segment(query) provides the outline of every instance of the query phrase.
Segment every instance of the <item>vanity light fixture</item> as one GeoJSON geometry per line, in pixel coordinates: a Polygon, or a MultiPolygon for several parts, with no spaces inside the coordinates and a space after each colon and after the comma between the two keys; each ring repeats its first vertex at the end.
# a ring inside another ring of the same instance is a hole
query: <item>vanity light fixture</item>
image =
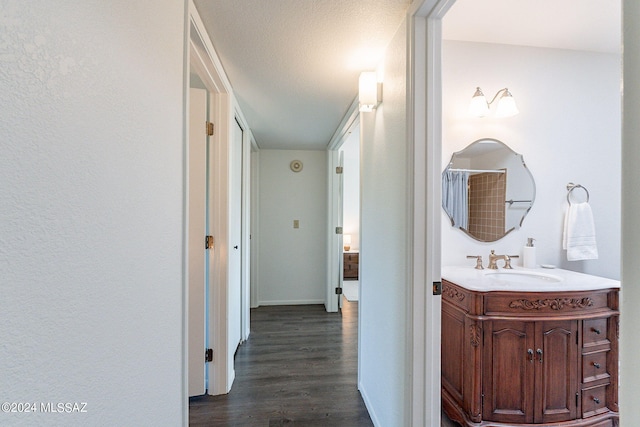
{"type": "Polygon", "coordinates": [[[377,73],[375,72],[361,72],[359,79],[359,112],[371,112],[382,102],[382,83],[378,82],[377,73]]]}
{"type": "Polygon", "coordinates": [[[495,113],[495,116],[500,118],[513,116],[519,113],[519,112],[512,95],[507,88],[500,89],[489,103],[487,101],[480,87],[477,87],[469,105],[469,114],[479,117],[483,117],[489,114],[491,104],[497,99],[498,101],[495,113]]]}

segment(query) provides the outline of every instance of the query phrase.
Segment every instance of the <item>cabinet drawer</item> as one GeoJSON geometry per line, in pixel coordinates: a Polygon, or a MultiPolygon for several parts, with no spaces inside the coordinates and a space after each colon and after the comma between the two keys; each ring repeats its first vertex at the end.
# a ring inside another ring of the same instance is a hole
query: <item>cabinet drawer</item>
{"type": "Polygon", "coordinates": [[[474,293],[451,283],[443,279],[442,284],[442,296],[443,300],[461,309],[465,312],[470,312],[473,305],[472,300],[474,298],[474,293]]]}
{"type": "Polygon", "coordinates": [[[593,387],[582,390],[582,410],[584,418],[604,413],[609,411],[606,404],[606,390],[609,385],[600,385],[602,386],[593,387]]]}
{"type": "Polygon", "coordinates": [[[608,351],[603,351],[599,352],[589,353],[583,355],[582,362],[583,381],[584,383],[610,378],[610,374],[607,371],[607,359],[608,351]]]}
{"type": "Polygon", "coordinates": [[[486,295],[484,312],[488,315],[508,315],[547,316],[551,315],[566,316],[585,316],[593,312],[605,310],[608,308],[607,292],[580,292],[566,293],[554,292],[534,294],[501,292],[492,292],[486,295]]]}
{"type": "Polygon", "coordinates": [[[344,263],[351,262],[355,263],[357,264],[359,260],[359,254],[348,253],[344,253],[344,263]]]}
{"type": "Polygon", "coordinates": [[[586,347],[604,344],[608,344],[607,324],[608,318],[600,318],[594,319],[585,320],[583,324],[583,346],[586,347]]]}

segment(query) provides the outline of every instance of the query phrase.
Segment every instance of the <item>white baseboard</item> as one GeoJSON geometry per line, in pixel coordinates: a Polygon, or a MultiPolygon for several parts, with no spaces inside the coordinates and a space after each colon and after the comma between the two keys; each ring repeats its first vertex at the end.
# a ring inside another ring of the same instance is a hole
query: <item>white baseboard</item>
{"type": "Polygon", "coordinates": [[[361,383],[358,383],[358,389],[360,392],[364,402],[374,426],[378,427],[381,426],[381,425],[375,412],[372,406],[365,390],[362,388],[361,383]]]}
{"type": "Polygon", "coordinates": [[[261,301],[259,303],[260,306],[289,305],[324,305],[325,301],[322,299],[318,299],[316,300],[283,300],[261,301]]]}

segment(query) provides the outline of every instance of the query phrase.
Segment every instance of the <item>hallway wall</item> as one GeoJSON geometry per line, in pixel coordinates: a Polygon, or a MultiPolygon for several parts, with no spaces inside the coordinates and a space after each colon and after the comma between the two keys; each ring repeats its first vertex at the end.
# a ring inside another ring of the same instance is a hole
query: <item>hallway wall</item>
{"type": "Polygon", "coordinates": [[[407,163],[408,149],[406,133],[406,23],[402,24],[389,45],[380,71],[384,73],[383,90],[383,101],[373,113],[361,113],[361,199],[360,280],[361,284],[360,305],[360,359],[359,386],[375,424],[379,426],[407,426],[406,401],[407,361],[407,294],[409,285],[408,270],[409,256],[408,215],[409,203],[407,163]]]}
{"type": "Polygon", "coordinates": [[[186,391],[183,387],[183,288],[184,120],[185,2],[181,0],[154,1],[142,0],[27,2],[19,0],[3,0],[0,22],[0,94],[0,142],[0,310],[3,325],[0,331],[0,398],[1,402],[86,403],[83,413],[41,413],[0,413],[0,425],[43,425],[52,426],[127,425],[179,426],[185,418],[186,391]]]}
{"type": "Polygon", "coordinates": [[[260,150],[258,154],[259,169],[258,222],[258,269],[255,273],[257,286],[259,305],[311,304],[323,304],[325,300],[327,253],[326,245],[327,213],[327,205],[326,152],[305,150],[260,150]],[[291,170],[290,163],[294,160],[300,160],[303,164],[302,170],[296,173],[291,170]],[[293,224],[294,220],[299,220],[299,228],[294,228],[293,224]]]}

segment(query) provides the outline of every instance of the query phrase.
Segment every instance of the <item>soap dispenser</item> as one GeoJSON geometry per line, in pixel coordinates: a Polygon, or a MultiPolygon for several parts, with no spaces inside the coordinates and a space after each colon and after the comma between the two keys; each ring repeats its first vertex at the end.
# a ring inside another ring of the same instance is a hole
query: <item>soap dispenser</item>
{"type": "Polygon", "coordinates": [[[523,251],[523,267],[528,268],[536,268],[536,249],[533,243],[534,238],[528,238],[526,246],[524,246],[523,251]]]}

